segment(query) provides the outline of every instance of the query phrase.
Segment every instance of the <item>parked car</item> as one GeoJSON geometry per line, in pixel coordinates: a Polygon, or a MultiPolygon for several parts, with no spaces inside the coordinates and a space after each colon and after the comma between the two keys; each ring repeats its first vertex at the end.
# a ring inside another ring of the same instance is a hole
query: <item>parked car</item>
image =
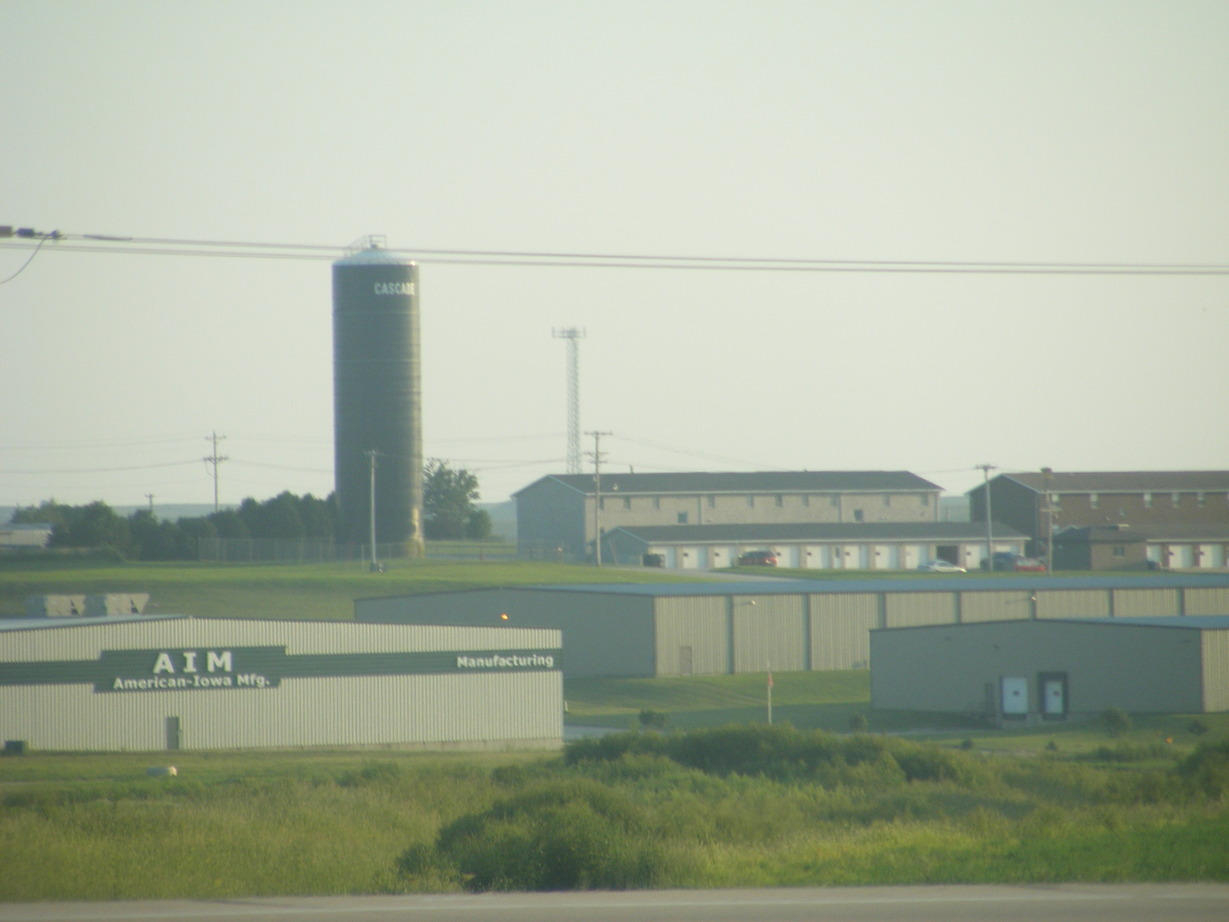
{"type": "Polygon", "coordinates": [[[658,568],[665,567],[665,555],[660,553],[646,553],[642,555],[642,565],[646,567],[656,567],[658,568]]]}
{"type": "Polygon", "coordinates": [[[928,572],[951,573],[967,573],[966,568],[962,567],[943,559],[937,559],[923,564],[919,565],[918,570],[928,572]]]}
{"type": "Polygon", "coordinates": [[[741,554],[737,559],[737,566],[765,566],[774,567],[778,565],[778,559],[774,552],[767,550],[753,550],[741,554]]]}

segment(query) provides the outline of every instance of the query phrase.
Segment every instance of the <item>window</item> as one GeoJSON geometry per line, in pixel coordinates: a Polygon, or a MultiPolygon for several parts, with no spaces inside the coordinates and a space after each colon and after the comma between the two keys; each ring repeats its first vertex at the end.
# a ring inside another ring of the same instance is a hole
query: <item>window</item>
{"type": "Polygon", "coordinates": [[[677,524],[688,524],[688,512],[678,512],[677,515],[677,524]]]}
{"type": "Polygon", "coordinates": [[[707,506],[710,508],[715,508],[716,504],[716,500],[714,495],[709,495],[707,498],[707,506]]]}
{"type": "Polygon", "coordinates": [[[864,514],[862,509],[854,509],[854,518],[855,522],[864,522],[864,514]]]}
{"type": "Polygon", "coordinates": [[[1151,492],[1147,492],[1143,494],[1143,504],[1145,508],[1152,508],[1153,502],[1153,496],[1151,492]]]}
{"type": "Polygon", "coordinates": [[[631,509],[631,497],[624,497],[622,501],[623,507],[626,511],[631,509]]]}
{"type": "Polygon", "coordinates": [[[831,507],[837,507],[839,504],[839,496],[834,494],[830,498],[829,503],[831,507]]]}
{"type": "Polygon", "coordinates": [[[774,505],[777,507],[783,507],[783,495],[777,494],[774,498],[774,505]]]}
{"type": "Polygon", "coordinates": [[[890,494],[885,494],[882,498],[882,504],[886,507],[890,507],[891,503],[891,498],[890,494]]]}
{"type": "Polygon", "coordinates": [[[1178,492],[1173,492],[1171,495],[1171,503],[1174,508],[1178,508],[1180,505],[1180,498],[1181,494],[1178,492]]]}
{"type": "Polygon", "coordinates": [[[754,508],[755,504],[755,499],[754,495],[747,495],[747,504],[748,508],[754,508]]]}
{"type": "Polygon", "coordinates": [[[1196,499],[1198,507],[1203,508],[1205,505],[1205,494],[1201,491],[1196,494],[1196,499]]]}
{"type": "Polygon", "coordinates": [[[1126,550],[1125,546],[1112,546],[1112,556],[1116,558],[1124,558],[1126,555],[1126,550]]]}
{"type": "Polygon", "coordinates": [[[661,505],[661,501],[660,497],[653,497],[653,509],[660,509],[661,505]]]}
{"type": "Polygon", "coordinates": [[[803,494],[801,497],[802,504],[805,508],[810,506],[810,498],[811,498],[809,494],[803,494]]]}
{"type": "Polygon", "coordinates": [[[1090,507],[1095,509],[1099,507],[1099,495],[1096,493],[1089,493],[1089,501],[1090,507]]]}

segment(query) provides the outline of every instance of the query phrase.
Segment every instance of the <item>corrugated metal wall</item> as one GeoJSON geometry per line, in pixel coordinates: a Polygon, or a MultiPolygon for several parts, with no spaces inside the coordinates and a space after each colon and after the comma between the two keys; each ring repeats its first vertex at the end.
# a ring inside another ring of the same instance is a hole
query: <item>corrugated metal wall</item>
{"type": "Polygon", "coordinates": [[[817,670],[867,668],[869,664],[869,630],[879,626],[879,600],[877,594],[851,593],[830,595],[813,594],[809,598],[811,614],[811,668],[817,670]]]}
{"type": "Polygon", "coordinates": [[[1113,601],[1113,616],[1118,617],[1144,617],[1171,616],[1180,614],[1180,589],[1116,589],[1112,591],[1113,601]]]}
{"type": "Polygon", "coordinates": [[[1012,591],[965,592],[960,594],[960,619],[962,623],[968,623],[1031,619],[1033,612],[1032,592],[1012,589],[1012,591]]]}
{"type": "Polygon", "coordinates": [[[803,595],[765,595],[754,597],[741,596],[733,599],[734,672],[739,673],[765,672],[768,666],[777,671],[799,671],[808,668],[805,661],[806,653],[803,595]]]}
{"type": "Polygon", "coordinates": [[[953,623],[956,619],[955,594],[947,592],[884,593],[885,627],[895,627],[953,623]]]}
{"type": "Polygon", "coordinates": [[[1037,618],[1042,619],[1083,618],[1108,617],[1110,613],[1110,595],[1104,590],[1076,590],[1046,591],[1037,592],[1037,618]]]}
{"type": "Polygon", "coordinates": [[[661,676],[726,674],[730,671],[729,597],[721,596],[708,597],[660,598],[656,600],[656,674],[661,676]]]}
{"type": "Polygon", "coordinates": [[[1188,588],[1184,590],[1185,598],[1185,615],[1229,615],[1229,587],[1210,587],[1208,588],[1188,588]]]}
{"type": "MultiPolygon", "coordinates": [[[[92,684],[0,686],[0,738],[24,740],[33,749],[108,750],[162,750],[168,748],[168,718],[178,723],[180,749],[347,745],[463,745],[491,747],[560,745],[562,735],[562,672],[551,670],[301,678],[283,675],[277,687],[96,692],[92,684]]],[[[4,662],[96,661],[103,650],[217,650],[261,646],[286,647],[287,656],[306,654],[457,652],[559,650],[560,634],[553,630],[185,619],[2,632],[0,642],[4,662]]]]}
{"type": "Polygon", "coordinates": [[[1202,632],[1202,643],[1201,658],[1204,712],[1218,712],[1229,711],[1229,630],[1211,630],[1202,632]]]}

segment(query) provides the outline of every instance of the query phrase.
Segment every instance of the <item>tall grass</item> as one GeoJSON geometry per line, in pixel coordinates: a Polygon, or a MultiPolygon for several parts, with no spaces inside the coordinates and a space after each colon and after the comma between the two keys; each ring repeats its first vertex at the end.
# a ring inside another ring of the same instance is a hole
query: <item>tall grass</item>
{"type": "Polygon", "coordinates": [[[541,754],[457,755],[329,753],[181,754],[178,777],[146,777],[141,756],[36,756],[4,760],[0,774],[0,900],[220,897],[592,887],[698,887],[1020,881],[1229,880],[1229,745],[1209,742],[1184,759],[1100,762],[1053,755],[1012,757],[869,735],[846,736],[763,726],[664,734],[630,733],[571,744],[562,757],[541,754]]]}

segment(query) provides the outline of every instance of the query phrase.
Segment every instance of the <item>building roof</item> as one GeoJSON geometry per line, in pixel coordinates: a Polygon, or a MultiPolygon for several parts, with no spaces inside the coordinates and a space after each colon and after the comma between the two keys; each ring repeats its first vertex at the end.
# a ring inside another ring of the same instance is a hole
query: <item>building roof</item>
{"type": "Polygon", "coordinates": [[[1169,628],[1192,630],[1229,630],[1229,615],[1167,615],[1148,617],[1117,617],[1018,619],[957,623],[914,625],[871,629],[873,633],[898,631],[939,629],[980,630],[992,631],[1004,625],[1035,624],[1035,630],[1044,630],[1044,625],[1063,624],[1076,624],[1097,626],[1169,628]]]}
{"type": "MultiPolygon", "coordinates": [[[[1229,492],[1229,471],[1158,471],[1052,472],[1049,476],[1049,489],[1052,493],[1177,492],[1229,492]]],[[[1040,472],[1001,473],[998,477],[1010,479],[1040,493],[1047,489],[1047,476],[1040,472]]],[[[971,494],[983,489],[984,484],[965,492],[971,494]]]]}
{"type": "Polygon", "coordinates": [[[183,620],[192,617],[186,615],[162,614],[160,615],[106,615],[86,617],[78,616],[28,617],[17,617],[0,620],[0,632],[27,630],[41,630],[88,626],[111,625],[126,623],[177,620],[183,620]]]}
{"type": "MultiPolygon", "coordinates": [[[[529,586],[514,586],[441,591],[430,595],[495,592],[548,592],[618,595],[633,597],[702,597],[706,596],[852,593],[863,592],[1010,591],[1033,592],[1047,590],[1213,588],[1229,587],[1229,573],[1191,574],[1150,573],[1085,576],[1054,576],[1039,574],[971,574],[951,576],[904,574],[896,577],[864,578],[793,579],[765,576],[757,578],[641,583],[552,584],[529,586]]],[[[384,598],[403,598],[413,600],[415,596],[397,595],[384,598]]],[[[355,601],[357,605],[378,600],[370,598],[355,601]]]]}
{"type": "Polygon", "coordinates": [[[1056,533],[1054,539],[1056,544],[1077,543],[1114,544],[1138,543],[1143,541],[1184,543],[1201,542],[1220,542],[1229,541],[1229,521],[1221,522],[1146,523],[1138,527],[1128,525],[1106,526],[1067,527],[1056,533]]]}
{"type": "MultiPolygon", "coordinates": [[[[654,544],[724,542],[746,543],[816,541],[843,541],[854,542],[877,541],[985,541],[987,529],[983,523],[957,522],[924,522],[886,523],[728,523],[699,525],[623,526],[611,530],[607,537],[623,532],[643,541],[654,544]]],[[[996,539],[1026,539],[1026,535],[1005,525],[993,524],[990,530],[996,539]]]]}
{"type": "MultiPolygon", "coordinates": [[[[939,492],[939,486],[907,471],[769,471],[763,472],[612,473],[601,473],[601,494],[657,494],[826,492],[939,492]]],[[[560,474],[543,477],[514,494],[518,496],[546,481],[555,481],[588,496],[594,494],[594,476],[590,474],[560,474]]]]}

